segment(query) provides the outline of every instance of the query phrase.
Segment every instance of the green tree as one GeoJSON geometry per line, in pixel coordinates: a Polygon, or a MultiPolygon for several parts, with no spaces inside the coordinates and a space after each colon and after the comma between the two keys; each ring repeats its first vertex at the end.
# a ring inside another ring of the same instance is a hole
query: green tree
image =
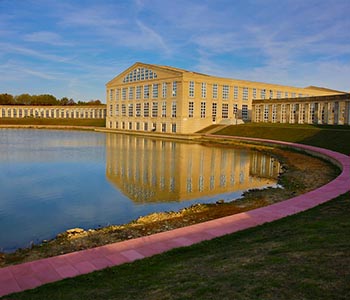
{"type": "Polygon", "coordinates": [[[0,104],[5,105],[9,105],[14,104],[14,97],[10,94],[4,93],[6,94],[0,94],[0,104]]]}

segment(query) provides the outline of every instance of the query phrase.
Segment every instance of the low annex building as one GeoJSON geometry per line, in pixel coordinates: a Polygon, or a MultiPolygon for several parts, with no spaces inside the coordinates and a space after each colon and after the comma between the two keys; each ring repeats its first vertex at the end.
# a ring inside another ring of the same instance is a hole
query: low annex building
{"type": "Polygon", "coordinates": [[[55,106],[43,106],[21,105],[0,105],[0,118],[41,118],[64,119],[106,119],[106,105],[89,105],[55,106]]]}
{"type": "Polygon", "coordinates": [[[344,93],[324,88],[312,87],[302,88],[242,80],[222,78],[167,66],[162,66],[137,62],[114,78],[106,84],[107,99],[107,108],[106,127],[112,129],[138,131],[150,131],[166,133],[172,133],[191,134],[213,124],[238,124],[251,121],[262,121],[258,111],[253,112],[253,104],[255,100],[267,100],[300,99],[306,97],[334,95],[344,93]]]}

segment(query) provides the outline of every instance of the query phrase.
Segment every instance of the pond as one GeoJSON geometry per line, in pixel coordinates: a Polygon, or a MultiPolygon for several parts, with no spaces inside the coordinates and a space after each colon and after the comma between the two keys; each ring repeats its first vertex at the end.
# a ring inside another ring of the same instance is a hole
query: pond
{"type": "Polygon", "coordinates": [[[153,212],[174,211],[199,203],[211,203],[219,200],[230,201],[238,198],[248,189],[275,186],[279,170],[279,163],[271,156],[247,149],[243,149],[179,142],[118,134],[75,131],[15,129],[0,129],[0,252],[9,252],[38,243],[45,239],[52,239],[59,233],[71,228],[79,227],[85,229],[96,228],[114,224],[122,224],[153,212]]]}

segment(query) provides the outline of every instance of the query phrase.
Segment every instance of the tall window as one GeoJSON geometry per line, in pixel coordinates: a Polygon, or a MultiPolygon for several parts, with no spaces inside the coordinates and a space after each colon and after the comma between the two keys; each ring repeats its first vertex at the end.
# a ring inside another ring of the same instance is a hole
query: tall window
{"type": "Polygon", "coordinates": [[[257,89],[255,88],[253,88],[253,99],[256,99],[257,97],[257,89]]]}
{"type": "Polygon", "coordinates": [[[266,97],[266,89],[262,89],[261,92],[261,99],[265,99],[266,97]]]}
{"type": "Polygon", "coordinates": [[[141,103],[136,103],[136,116],[139,117],[141,116],[141,103]]]}
{"type": "Polygon", "coordinates": [[[201,102],[201,106],[200,115],[201,118],[205,118],[206,116],[206,104],[205,102],[201,102]]]}
{"type": "MultiPolygon", "coordinates": [[[[113,114],[113,105],[110,105],[109,112],[109,116],[112,116],[113,114]]],[[[15,113],[15,112],[14,111],[14,113],[15,113]]]]}
{"type": "Polygon", "coordinates": [[[134,87],[129,87],[129,93],[128,98],[129,100],[133,100],[134,98],[134,87]]]}
{"type": "Polygon", "coordinates": [[[248,88],[247,87],[243,87],[243,98],[242,96],[243,100],[248,100],[248,88]]]}
{"type": "Polygon", "coordinates": [[[152,98],[156,99],[157,97],[158,99],[158,84],[153,84],[152,89],[152,98]]]}
{"type": "Polygon", "coordinates": [[[238,98],[238,86],[234,86],[234,99],[237,100],[238,98]]]}
{"type": "Polygon", "coordinates": [[[124,104],[122,104],[122,116],[126,116],[126,105],[124,104]]]}
{"type": "Polygon", "coordinates": [[[172,95],[173,97],[177,96],[177,83],[175,80],[172,84],[172,95]]]}
{"type": "Polygon", "coordinates": [[[201,82],[201,94],[202,98],[206,98],[207,92],[207,84],[203,82],[202,84],[201,82]]]}
{"type": "Polygon", "coordinates": [[[277,99],[280,99],[282,94],[282,92],[281,91],[277,91],[277,99]]]}
{"type": "Polygon", "coordinates": [[[289,97],[288,92],[285,92],[285,98],[288,98],[289,97]]]}
{"type": "Polygon", "coordinates": [[[157,117],[158,115],[158,102],[153,102],[152,105],[152,117],[157,117]]]}
{"type": "Polygon", "coordinates": [[[175,100],[174,102],[173,100],[172,105],[171,117],[175,118],[177,114],[177,105],[175,100]]]}
{"type": "Polygon", "coordinates": [[[176,133],[176,123],[173,123],[171,127],[172,128],[171,132],[172,130],[172,133],[176,133]]]}
{"type": "Polygon", "coordinates": [[[213,88],[212,93],[213,97],[212,95],[213,99],[217,99],[218,97],[218,84],[214,83],[216,84],[213,84],[213,88]]]}
{"type": "Polygon", "coordinates": [[[111,89],[109,91],[109,98],[112,102],[113,99],[113,95],[114,91],[115,90],[111,89]]]}
{"type": "Polygon", "coordinates": [[[144,88],[144,93],[143,97],[144,99],[148,99],[149,97],[149,85],[145,85],[144,88]]]}
{"type": "Polygon", "coordinates": [[[213,103],[212,106],[212,112],[211,113],[213,117],[214,122],[216,120],[214,119],[216,116],[218,109],[218,104],[217,103],[213,103]]]}
{"type": "Polygon", "coordinates": [[[194,114],[194,102],[190,101],[189,104],[188,110],[188,114],[189,118],[193,118],[194,114]]]}
{"type": "Polygon", "coordinates": [[[168,102],[164,101],[162,103],[162,117],[166,117],[166,109],[167,103],[168,102]]]}
{"type": "Polygon", "coordinates": [[[189,97],[194,97],[194,87],[195,89],[194,85],[194,81],[190,81],[189,84],[189,97]]]}
{"type": "Polygon", "coordinates": [[[122,100],[126,100],[126,94],[127,88],[125,87],[123,88],[122,89],[122,100]]]}
{"type": "Polygon", "coordinates": [[[222,118],[224,119],[228,118],[228,103],[223,103],[222,106],[222,118]]]}
{"type": "Polygon", "coordinates": [[[226,100],[228,99],[229,95],[229,86],[227,85],[223,85],[222,96],[223,99],[226,100]]]}
{"type": "Polygon", "coordinates": [[[136,98],[137,100],[141,99],[141,86],[137,86],[136,89],[136,98]]]}
{"type": "Polygon", "coordinates": [[[119,88],[115,90],[116,100],[119,100],[120,94],[120,89],[119,88]]]}
{"type": "Polygon", "coordinates": [[[248,120],[248,105],[242,105],[242,119],[244,120],[248,120]]]}
{"type": "Polygon", "coordinates": [[[238,104],[233,104],[233,114],[237,119],[238,108],[238,104]]]}
{"type": "Polygon", "coordinates": [[[149,103],[144,103],[144,113],[143,111],[144,117],[149,117],[149,103]]]}
{"type": "Polygon", "coordinates": [[[118,116],[119,116],[119,104],[116,104],[115,115],[118,116]]]}
{"type": "Polygon", "coordinates": [[[270,90],[269,93],[269,98],[272,99],[273,99],[274,95],[273,90],[270,90]]]}
{"type": "Polygon", "coordinates": [[[292,98],[296,98],[296,93],[292,93],[291,96],[292,98]]]}
{"type": "Polygon", "coordinates": [[[162,84],[162,97],[165,98],[167,97],[167,84],[168,83],[164,82],[162,84]]]}
{"type": "Polygon", "coordinates": [[[128,107],[128,116],[131,117],[133,116],[133,104],[129,104],[128,107]]]}

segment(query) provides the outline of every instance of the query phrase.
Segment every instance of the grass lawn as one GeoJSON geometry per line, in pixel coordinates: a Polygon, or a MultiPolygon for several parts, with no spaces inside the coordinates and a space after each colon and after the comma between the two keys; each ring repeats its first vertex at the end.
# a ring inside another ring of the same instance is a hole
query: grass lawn
{"type": "MultiPolygon", "coordinates": [[[[7,299],[180,299],[339,299],[350,299],[350,192],[306,212],[267,224],[185,248],[176,249],[160,255],[70,279],[43,286],[36,289],[5,297],[7,299]]],[[[233,128],[227,127],[221,134],[228,134],[272,138],[321,146],[349,154],[350,127],[339,128],[281,125],[270,126],[257,124],[248,124],[233,128]]]]}
{"type": "Polygon", "coordinates": [[[72,126],[84,126],[101,127],[105,127],[105,119],[60,119],[38,118],[20,118],[16,119],[10,118],[0,118],[0,125],[49,125],[72,126]]]}

